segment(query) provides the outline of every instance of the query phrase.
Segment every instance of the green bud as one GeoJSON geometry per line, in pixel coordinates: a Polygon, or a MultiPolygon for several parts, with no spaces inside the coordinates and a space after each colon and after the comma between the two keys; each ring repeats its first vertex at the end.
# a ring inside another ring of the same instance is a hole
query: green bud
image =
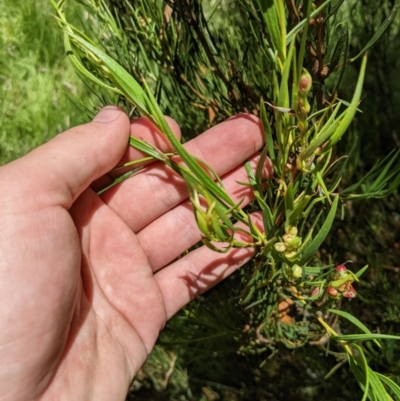
{"type": "Polygon", "coordinates": [[[297,227],[293,226],[289,226],[286,230],[286,233],[291,235],[293,236],[297,236],[298,232],[298,231],[297,227]]]}
{"type": "Polygon", "coordinates": [[[299,265],[296,264],[292,266],[292,276],[297,279],[302,277],[303,270],[302,269],[299,265]]]}
{"type": "Polygon", "coordinates": [[[299,120],[297,125],[300,132],[302,132],[306,130],[307,126],[305,122],[300,120],[299,120]]]}
{"type": "Polygon", "coordinates": [[[285,258],[290,261],[292,262],[296,260],[297,258],[297,252],[295,251],[286,251],[284,254],[285,258]]]}
{"type": "Polygon", "coordinates": [[[305,99],[298,100],[298,103],[299,109],[302,114],[302,115],[306,115],[310,112],[311,108],[311,107],[307,99],[308,98],[303,98],[305,99]]]}
{"type": "Polygon", "coordinates": [[[312,86],[312,78],[311,76],[306,69],[303,68],[303,73],[300,79],[299,84],[299,95],[302,97],[306,96],[309,92],[312,86]]]}
{"type": "Polygon", "coordinates": [[[292,235],[287,233],[288,234],[284,234],[282,238],[283,238],[285,244],[288,244],[293,238],[293,236],[292,235]]]}
{"type": "Polygon", "coordinates": [[[274,244],[274,247],[277,252],[285,252],[286,250],[286,245],[282,242],[278,242],[274,244]]]}
{"type": "Polygon", "coordinates": [[[296,236],[292,238],[291,237],[290,241],[286,242],[287,245],[296,249],[300,247],[302,242],[302,239],[300,237],[296,236]]]}
{"type": "Polygon", "coordinates": [[[205,237],[209,237],[210,235],[209,228],[207,222],[207,216],[203,211],[196,208],[195,211],[195,215],[197,223],[198,226],[200,230],[205,237]]]}

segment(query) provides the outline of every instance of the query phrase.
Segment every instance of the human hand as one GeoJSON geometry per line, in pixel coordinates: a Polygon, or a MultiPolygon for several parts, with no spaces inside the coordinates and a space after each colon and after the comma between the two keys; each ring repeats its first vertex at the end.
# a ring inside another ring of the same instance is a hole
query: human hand
{"type": "MultiPolygon", "coordinates": [[[[225,254],[218,254],[203,246],[175,261],[178,256],[201,239],[187,196],[185,184],[178,176],[160,162],[153,163],[138,174],[99,196],[94,189],[106,184],[109,177],[105,174],[122,160],[139,158],[139,152],[127,146],[129,134],[141,137],[166,152],[170,146],[146,119],[140,118],[131,123],[125,113],[113,106],[101,111],[93,122],[67,131],[20,159],[0,168],[0,283],[1,305],[0,356],[0,400],[124,400],[132,379],[146,359],[166,321],[197,295],[212,287],[252,257],[254,249],[234,249],[225,254]]],[[[185,145],[188,151],[209,163],[222,177],[227,190],[236,201],[244,198],[243,205],[251,200],[251,189],[235,182],[248,180],[242,163],[250,158],[256,164],[255,152],[262,146],[263,137],[260,122],[254,116],[238,115],[213,128],[185,145]]],[[[171,121],[175,135],[180,136],[179,128],[171,121]]],[[[273,168],[269,165],[264,169],[267,176],[271,174],[273,168]]]]}

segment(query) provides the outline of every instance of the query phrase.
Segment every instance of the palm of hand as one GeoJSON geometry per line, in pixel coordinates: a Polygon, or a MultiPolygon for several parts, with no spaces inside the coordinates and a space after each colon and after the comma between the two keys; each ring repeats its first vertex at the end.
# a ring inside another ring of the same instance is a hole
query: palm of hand
{"type": "MultiPolygon", "coordinates": [[[[10,197],[2,200],[2,210],[8,210],[1,218],[4,227],[8,227],[7,235],[0,235],[2,259],[0,274],[6,278],[0,289],[6,300],[4,311],[7,329],[0,332],[0,358],[8,370],[0,369],[0,390],[6,388],[5,399],[69,399],[123,400],[133,377],[145,360],[166,321],[197,294],[210,288],[250,258],[253,251],[249,249],[236,250],[220,256],[205,248],[200,248],[178,261],[171,263],[181,253],[201,238],[189,206],[184,200],[186,196],[185,185],[163,166],[154,165],[145,172],[108,192],[101,199],[88,185],[115,165],[123,152],[128,132],[126,116],[120,115],[112,128],[113,132],[92,158],[93,171],[81,172],[82,158],[86,157],[88,149],[84,147],[76,157],[76,169],[68,179],[60,168],[72,160],[56,163],[53,171],[48,165],[42,166],[44,149],[35,151],[28,157],[2,169],[3,184],[18,182],[10,197]],[[37,180],[45,176],[47,180],[32,198],[32,190],[38,186],[37,180]],[[115,153],[102,163],[106,151],[115,153]],[[119,145],[115,146],[115,135],[122,137],[119,145]],[[27,167],[32,170],[21,178],[21,171],[27,171],[27,167]],[[206,275],[207,281],[197,280],[206,275]]],[[[225,175],[225,185],[234,198],[250,200],[248,190],[237,190],[236,181],[245,181],[245,169],[234,169],[262,145],[262,134],[257,121],[243,117],[237,121],[231,120],[221,125],[212,136],[199,138],[188,144],[188,150],[211,163],[216,161],[218,173],[225,175]]],[[[63,146],[72,140],[66,134],[47,146],[52,151],[59,149],[58,140],[63,146]]],[[[110,130],[110,124],[92,123],[93,131],[110,130]]],[[[144,138],[137,126],[135,134],[144,138]]],[[[91,145],[94,139],[94,131],[88,141],[91,145]]]]}
{"type": "MultiPolygon", "coordinates": [[[[55,376],[47,390],[47,396],[43,399],[52,399],[60,393],[60,383],[67,393],[75,393],[79,388],[71,377],[87,383],[78,399],[102,399],[106,393],[116,395],[116,399],[123,399],[133,376],[142,365],[157,339],[159,331],[166,322],[166,314],[162,294],[148,261],[147,257],[134,233],[90,188],[78,199],[71,212],[75,225],[71,224],[70,230],[79,229],[80,244],[77,248],[66,247],[65,252],[71,252],[71,258],[82,252],[81,271],[76,288],[76,299],[66,299],[66,306],[75,304],[71,326],[66,328],[69,333],[60,361],[55,370],[55,376]]],[[[46,318],[55,322],[66,323],[64,313],[59,313],[62,308],[55,310],[55,316],[46,318]]],[[[49,347],[58,343],[50,340],[49,347]]],[[[72,268],[72,274],[80,269],[72,268]]]]}

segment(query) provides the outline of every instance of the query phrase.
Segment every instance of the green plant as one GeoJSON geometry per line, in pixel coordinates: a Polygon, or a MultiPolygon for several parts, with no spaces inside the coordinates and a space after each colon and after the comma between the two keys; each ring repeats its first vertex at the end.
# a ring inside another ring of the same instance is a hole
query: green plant
{"type": "Polygon", "coordinates": [[[80,97],[87,97],[88,93],[76,75],[72,66],[64,61],[66,56],[62,48],[62,33],[56,30],[57,25],[51,14],[51,4],[46,0],[32,2],[0,0],[0,101],[0,164],[4,164],[23,155],[33,148],[48,140],[57,133],[77,124],[80,120],[80,111],[69,98],[80,97]]]}
{"type": "MultiPolygon", "coordinates": [[[[130,144],[155,159],[164,162],[185,180],[204,244],[217,252],[227,252],[233,247],[255,247],[258,255],[242,275],[239,304],[249,314],[248,334],[257,339],[241,347],[241,353],[274,351],[278,342],[294,349],[312,341],[330,352],[324,345],[330,338],[341,350],[338,364],[328,373],[327,378],[346,360],[364,393],[363,399],[381,400],[400,396],[400,388],[394,381],[371,369],[366,358],[367,350],[359,341],[373,341],[376,347],[381,347],[379,340],[400,338],[372,332],[352,315],[338,309],[342,300],[357,296],[353,285],[365,271],[367,266],[355,273],[342,265],[316,266],[315,255],[329,234],[339,206],[343,209],[343,201],[387,196],[396,191],[400,181],[399,152],[395,152],[376,164],[361,182],[346,189],[341,187],[341,178],[348,159],[336,155],[335,148],[359,110],[368,51],[390,25],[396,12],[396,6],[360,52],[354,55],[349,55],[349,33],[336,18],[343,1],[305,2],[270,0],[210,3],[177,1],[171,3],[139,1],[134,7],[129,1],[114,1],[115,9],[121,11],[117,20],[104,0],[86,2],[97,18],[92,28],[102,39],[102,44],[94,42],[90,33],[78,30],[69,23],[64,12],[66,1],[52,1],[60,26],[64,29],[66,50],[79,73],[113,95],[114,99],[153,121],[173,145],[184,164],[141,140],[131,137],[130,144]],[[183,103],[189,99],[193,107],[189,108],[187,121],[199,126],[215,122],[239,110],[251,110],[260,115],[264,128],[265,143],[256,172],[246,165],[249,181],[243,184],[253,187],[254,203],[245,211],[228,196],[216,174],[203,162],[191,156],[175,138],[162,113],[169,112],[179,121],[182,117],[183,103]],[[337,92],[348,64],[362,58],[359,75],[350,103],[339,98],[337,92]],[[338,316],[354,325],[362,334],[341,335],[336,328],[338,316]],[[261,171],[268,156],[274,165],[274,178],[266,183],[261,171]],[[220,22],[221,11],[231,10],[232,25],[225,33],[220,22]],[[251,218],[252,211],[262,215],[263,230],[251,218]],[[292,304],[302,319],[294,319],[287,310],[292,304]],[[135,38],[123,30],[129,20],[135,38]],[[248,59],[244,69],[238,67],[247,55],[248,59]],[[172,96],[177,99],[174,107],[167,102],[172,96]],[[206,111],[207,118],[199,116],[198,109],[206,111]],[[239,17],[241,13],[247,15],[247,20],[239,17]]],[[[128,175],[121,176],[114,184],[141,170],[135,167],[128,175]]]]}

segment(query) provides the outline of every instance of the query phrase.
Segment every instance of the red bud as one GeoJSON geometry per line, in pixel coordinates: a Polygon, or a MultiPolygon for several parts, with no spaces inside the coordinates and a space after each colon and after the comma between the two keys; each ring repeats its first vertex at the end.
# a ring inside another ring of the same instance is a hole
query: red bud
{"type": "Polygon", "coordinates": [[[335,267],[335,279],[337,279],[344,278],[347,274],[347,269],[345,265],[341,264],[340,264],[335,267]]]}
{"type": "Polygon", "coordinates": [[[340,297],[340,293],[338,292],[336,288],[332,287],[328,287],[327,292],[329,297],[334,298],[338,298],[340,297]]]}
{"type": "Polygon", "coordinates": [[[341,273],[347,270],[346,266],[342,264],[338,265],[335,268],[336,272],[341,273]]]}
{"type": "Polygon", "coordinates": [[[348,289],[343,294],[344,297],[351,299],[356,297],[357,296],[357,292],[356,291],[352,285],[350,285],[348,289]]]}

